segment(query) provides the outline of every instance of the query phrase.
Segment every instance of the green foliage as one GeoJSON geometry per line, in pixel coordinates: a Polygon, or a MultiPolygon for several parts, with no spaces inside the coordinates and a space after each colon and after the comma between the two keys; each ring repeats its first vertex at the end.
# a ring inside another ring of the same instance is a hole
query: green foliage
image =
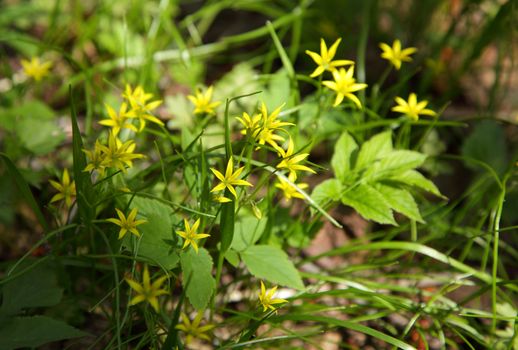
{"type": "Polygon", "coordinates": [[[194,308],[198,310],[203,310],[207,305],[214,293],[216,284],[212,274],[213,261],[207,250],[203,248],[200,248],[198,254],[193,249],[189,249],[181,253],[180,258],[182,270],[184,275],[183,282],[187,297],[194,308]]]}
{"type": "Polygon", "coordinates": [[[412,188],[418,188],[440,196],[438,189],[428,180],[414,170],[425,162],[426,156],[416,151],[404,150],[393,150],[392,134],[389,130],[373,136],[359,147],[353,137],[345,131],[337,141],[331,163],[336,179],[327,180],[316,187],[313,192],[312,196],[318,203],[326,203],[340,200],[344,204],[353,208],[365,218],[379,223],[396,225],[393,215],[393,210],[400,213],[415,221],[424,222],[411,192],[412,188]]]}

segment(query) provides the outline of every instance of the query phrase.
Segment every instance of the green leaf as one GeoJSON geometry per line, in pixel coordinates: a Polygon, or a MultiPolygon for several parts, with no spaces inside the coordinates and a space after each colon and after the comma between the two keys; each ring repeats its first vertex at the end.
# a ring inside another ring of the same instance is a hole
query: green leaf
{"type": "Polygon", "coordinates": [[[256,243],[262,235],[266,226],[266,218],[258,219],[253,215],[249,213],[240,216],[235,223],[234,237],[232,241],[231,248],[237,251],[242,251],[246,249],[250,246],[256,243]]]}
{"type": "Polygon", "coordinates": [[[332,202],[340,200],[342,189],[342,185],[338,179],[329,179],[324,181],[315,187],[312,192],[311,197],[315,202],[321,205],[325,205],[328,202],[332,202]]]}
{"type": "Polygon", "coordinates": [[[20,193],[24,199],[31,208],[45,231],[49,230],[47,222],[36,201],[32,193],[28,184],[15,165],[11,160],[6,154],[0,152],[0,157],[4,162],[6,166],[8,172],[12,179],[16,184],[20,193]]]}
{"type": "Polygon", "coordinates": [[[388,154],[393,151],[392,138],[392,134],[390,130],[385,132],[381,133],[374,136],[369,140],[364,143],[361,148],[356,162],[355,168],[359,170],[365,167],[376,160],[382,158],[388,154]]]}
{"type": "MultiPolygon", "coordinates": [[[[130,208],[137,208],[139,215],[144,216],[147,222],[137,227],[142,236],[138,245],[138,255],[148,261],[169,270],[173,268],[177,265],[179,258],[177,254],[167,242],[174,240],[170,207],[156,200],[139,197],[134,197],[130,208]]],[[[133,252],[133,237],[128,233],[123,240],[123,246],[133,252]]]]}
{"type": "Polygon", "coordinates": [[[374,188],[372,186],[365,184],[361,184],[344,193],[341,197],[342,203],[353,208],[363,217],[383,224],[388,224],[397,225],[393,217],[393,214],[389,204],[385,200],[384,196],[374,188]]]}
{"type": "Polygon", "coordinates": [[[28,150],[37,155],[43,155],[51,152],[64,140],[65,136],[54,121],[44,120],[33,118],[21,118],[16,125],[16,133],[22,145],[28,150]]]}
{"type": "Polygon", "coordinates": [[[7,324],[0,327],[0,349],[5,350],[24,348],[34,348],[49,343],[62,340],[86,336],[88,334],[77,329],[61,321],[44,316],[35,316],[31,317],[17,317],[9,320],[7,324]]]}
{"type": "Polygon", "coordinates": [[[182,283],[185,290],[186,288],[186,294],[190,302],[195,309],[200,310],[204,309],[210,300],[215,290],[216,285],[215,280],[212,275],[213,260],[206,249],[201,246],[197,254],[193,249],[189,249],[182,251],[180,258],[183,275],[182,283]]]}
{"type": "Polygon", "coordinates": [[[420,173],[414,170],[409,170],[388,178],[391,181],[395,181],[402,184],[414,187],[416,187],[440,197],[444,197],[440,192],[433,182],[427,179],[420,173]]]}
{"type": "Polygon", "coordinates": [[[3,291],[3,300],[0,312],[4,315],[12,315],[23,309],[38,307],[46,307],[55,305],[59,303],[62,297],[63,291],[57,284],[57,278],[54,269],[44,264],[40,264],[27,272],[5,284],[3,291]]]}
{"type": "Polygon", "coordinates": [[[339,179],[343,182],[350,174],[352,167],[352,158],[353,152],[358,151],[358,146],[356,142],[353,137],[346,132],[344,132],[340,137],[337,142],[334,149],[334,153],[331,160],[331,165],[335,173],[335,177],[339,179]]]}
{"type": "Polygon", "coordinates": [[[407,190],[395,187],[387,184],[377,183],[375,186],[376,190],[378,190],[392,209],[408,217],[409,218],[419,222],[424,222],[420,214],[419,209],[413,197],[407,190]]]}
{"type": "Polygon", "coordinates": [[[426,155],[415,151],[405,150],[396,150],[387,154],[377,162],[367,169],[367,170],[363,176],[367,181],[377,179],[381,179],[388,176],[392,173],[398,173],[413,169],[423,164],[426,159],[426,155]]]}
{"type": "Polygon", "coordinates": [[[241,257],[251,274],[258,278],[266,280],[273,283],[301,290],[305,288],[298,271],[290,260],[284,251],[277,247],[265,245],[256,245],[248,248],[248,249],[241,253],[241,257]]]}

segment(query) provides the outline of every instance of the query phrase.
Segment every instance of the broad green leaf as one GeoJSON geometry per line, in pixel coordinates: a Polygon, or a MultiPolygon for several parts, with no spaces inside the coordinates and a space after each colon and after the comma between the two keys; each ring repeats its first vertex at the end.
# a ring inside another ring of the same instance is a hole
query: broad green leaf
{"type": "Polygon", "coordinates": [[[248,249],[241,253],[241,257],[251,274],[260,279],[264,279],[273,283],[301,290],[305,287],[304,286],[298,271],[290,260],[285,252],[278,247],[266,245],[256,245],[248,248],[248,249]]]}
{"type": "Polygon", "coordinates": [[[30,317],[16,317],[11,319],[4,325],[0,326],[0,349],[5,350],[24,348],[35,348],[45,344],[61,340],[87,336],[88,334],[77,329],[67,324],[62,321],[53,319],[45,316],[34,316],[30,317]]]}
{"type": "Polygon", "coordinates": [[[311,197],[317,204],[323,205],[329,202],[334,202],[339,200],[341,196],[342,189],[342,185],[338,179],[329,179],[324,181],[315,187],[312,192],[311,197]]]}
{"type": "MultiPolygon", "coordinates": [[[[141,235],[138,245],[138,255],[152,263],[167,269],[172,269],[177,265],[179,258],[177,254],[168,243],[174,240],[172,227],[171,212],[171,208],[156,200],[139,197],[135,197],[131,204],[131,208],[138,208],[138,217],[143,217],[147,222],[137,227],[141,235]]],[[[123,240],[123,245],[132,252],[134,248],[134,240],[129,232],[123,240]]]]}
{"type": "Polygon", "coordinates": [[[423,164],[426,159],[426,155],[418,152],[407,150],[396,150],[387,154],[377,162],[367,169],[363,177],[370,181],[376,179],[382,179],[394,173],[399,173],[416,168],[423,164]]]}
{"type": "Polygon", "coordinates": [[[374,136],[363,144],[359,152],[355,167],[355,169],[359,170],[365,167],[376,160],[383,158],[393,150],[392,139],[392,134],[390,130],[385,132],[381,133],[374,136]]]}
{"type": "Polygon", "coordinates": [[[341,197],[341,200],[343,204],[350,206],[356,210],[359,214],[365,218],[379,223],[397,225],[393,217],[393,214],[389,204],[386,201],[384,197],[381,193],[371,186],[366,184],[361,184],[344,193],[341,197]]]}
{"type": "Polygon", "coordinates": [[[427,179],[420,173],[414,170],[409,170],[404,172],[388,178],[391,181],[395,181],[402,184],[414,187],[416,187],[440,197],[443,197],[438,189],[433,182],[427,179]]]}
{"type": "Polygon", "coordinates": [[[202,247],[200,247],[197,254],[192,248],[182,251],[180,258],[183,275],[182,283],[188,298],[193,307],[198,310],[201,310],[205,308],[210,300],[215,290],[216,283],[212,275],[213,260],[206,249],[202,247]]]}
{"type": "Polygon", "coordinates": [[[413,197],[407,190],[395,187],[387,184],[377,183],[374,187],[381,193],[385,200],[393,210],[402,214],[413,220],[420,222],[424,222],[420,214],[419,209],[413,197]]]}
{"type": "Polygon", "coordinates": [[[238,252],[232,249],[229,249],[225,254],[225,259],[233,266],[237,268],[240,261],[239,257],[238,252]]]}
{"type": "MultiPolygon", "coordinates": [[[[12,280],[5,284],[3,288],[3,301],[0,309],[0,313],[6,315],[12,315],[17,313],[22,309],[38,307],[46,307],[58,304],[62,298],[63,290],[58,286],[57,279],[54,269],[44,264],[39,264],[31,270],[12,280]]],[[[18,267],[16,271],[22,269],[22,267],[18,267]]]]}
{"type": "Polygon", "coordinates": [[[28,150],[37,155],[42,155],[50,153],[52,151],[64,140],[65,136],[54,121],[37,119],[38,118],[30,118],[24,117],[19,120],[16,125],[16,133],[22,145],[28,150]]]}
{"type": "Polygon", "coordinates": [[[256,243],[262,235],[264,231],[266,224],[266,218],[258,219],[253,215],[249,213],[240,216],[235,223],[235,227],[234,236],[232,241],[231,248],[237,251],[242,251],[246,249],[250,246],[256,243]]]}
{"type": "Polygon", "coordinates": [[[335,173],[335,177],[339,179],[343,182],[350,174],[352,167],[352,155],[358,148],[357,144],[353,137],[346,132],[344,132],[340,137],[337,142],[334,149],[334,153],[331,160],[331,165],[335,173]]]}

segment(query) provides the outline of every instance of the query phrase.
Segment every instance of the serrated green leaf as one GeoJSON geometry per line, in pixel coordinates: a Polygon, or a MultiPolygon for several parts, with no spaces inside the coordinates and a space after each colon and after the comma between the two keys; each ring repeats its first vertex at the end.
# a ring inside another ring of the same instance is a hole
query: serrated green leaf
{"type": "Polygon", "coordinates": [[[417,171],[413,170],[409,170],[388,178],[390,181],[394,181],[406,185],[419,188],[423,190],[431,193],[440,197],[443,197],[438,189],[433,182],[425,178],[422,174],[417,171]]]}
{"type": "Polygon", "coordinates": [[[197,254],[193,249],[184,250],[180,255],[180,260],[183,273],[183,278],[182,283],[185,290],[186,288],[186,294],[190,302],[195,309],[200,310],[204,309],[210,300],[215,290],[216,284],[212,274],[213,261],[206,248],[200,247],[197,254]]]}
{"type": "Polygon", "coordinates": [[[389,185],[381,183],[377,183],[375,187],[383,196],[385,200],[393,210],[402,214],[413,220],[424,223],[424,222],[420,214],[419,209],[413,197],[407,190],[389,185]]]}
{"type": "Polygon", "coordinates": [[[329,179],[324,181],[315,187],[312,192],[311,197],[316,203],[322,205],[328,202],[334,202],[339,200],[341,196],[342,189],[342,185],[338,179],[329,179]]]}
{"type": "Polygon", "coordinates": [[[358,146],[356,142],[353,137],[346,132],[344,132],[340,137],[337,142],[334,149],[334,153],[331,160],[331,165],[335,174],[335,177],[339,179],[343,182],[350,174],[352,167],[352,158],[353,152],[358,151],[358,146]]]}
{"type": "Polygon", "coordinates": [[[57,278],[54,270],[46,265],[40,264],[29,271],[14,279],[5,284],[3,291],[3,300],[0,312],[5,315],[12,315],[23,309],[38,307],[46,307],[55,305],[59,303],[62,297],[63,291],[57,284],[57,278]]]}
{"type": "Polygon", "coordinates": [[[379,179],[382,179],[395,173],[399,173],[416,168],[423,164],[426,159],[426,155],[415,151],[405,150],[396,150],[387,154],[381,158],[368,169],[362,177],[368,181],[379,179]]]}
{"type": "Polygon", "coordinates": [[[264,231],[266,224],[266,218],[258,219],[253,215],[249,213],[240,216],[235,223],[234,237],[232,241],[231,248],[237,251],[242,251],[246,249],[250,246],[256,243],[262,235],[264,231]]]}
{"type": "Polygon", "coordinates": [[[385,201],[384,196],[371,186],[366,184],[361,184],[346,192],[340,197],[343,204],[350,206],[356,210],[362,217],[384,224],[388,224],[397,225],[394,219],[392,211],[389,204],[385,201]]]}
{"type": "Polygon", "coordinates": [[[263,279],[273,283],[301,290],[305,287],[304,286],[298,271],[290,260],[285,252],[278,247],[265,245],[256,245],[248,248],[248,249],[241,253],[241,257],[251,274],[260,279],[263,279]]]}
{"type": "Polygon", "coordinates": [[[376,160],[384,158],[388,154],[393,151],[392,139],[392,135],[391,131],[385,131],[387,132],[380,133],[374,136],[363,144],[359,152],[355,167],[355,169],[359,170],[365,167],[376,160]]]}
{"type": "MultiPolygon", "coordinates": [[[[138,256],[147,260],[151,263],[167,269],[171,269],[175,267],[179,260],[179,256],[168,242],[174,240],[172,229],[171,210],[168,206],[156,200],[147,198],[135,197],[131,204],[131,208],[137,208],[139,216],[142,216],[147,222],[137,227],[141,235],[140,242],[138,245],[138,256]]],[[[133,252],[134,247],[131,235],[127,233],[122,243],[124,247],[133,252]]]]}
{"type": "Polygon", "coordinates": [[[0,328],[0,349],[7,350],[22,348],[34,348],[49,343],[62,340],[86,336],[88,334],[77,329],[61,321],[44,316],[35,316],[31,317],[17,317],[9,320],[7,324],[0,328]]]}

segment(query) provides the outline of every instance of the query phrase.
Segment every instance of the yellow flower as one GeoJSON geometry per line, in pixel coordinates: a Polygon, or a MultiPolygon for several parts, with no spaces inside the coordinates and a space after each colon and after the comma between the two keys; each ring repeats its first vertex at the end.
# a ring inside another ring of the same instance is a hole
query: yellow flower
{"type": "Polygon", "coordinates": [[[214,174],[221,182],[221,183],[214,187],[210,192],[218,192],[223,190],[226,188],[233,194],[235,198],[237,198],[237,194],[233,186],[253,186],[252,184],[244,180],[238,178],[245,167],[242,167],[233,172],[233,159],[231,156],[227,164],[225,175],[213,168],[210,169],[214,174]]]}
{"type": "MultiPolygon", "coordinates": [[[[283,191],[284,196],[288,202],[293,198],[305,199],[303,195],[297,191],[295,187],[285,180],[279,178],[279,182],[275,184],[275,187],[278,188],[283,191]]],[[[308,188],[308,184],[304,183],[295,184],[301,189],[305,189],[308,188]]]]}
{"type": "Polygon", "coordinates": [[[294,183],[297,178],[296,170],[305,171],[313,173],[317,173],[315,171],[308,167],[297,163],[299,163],[309,156],[309,153],[304,153],[293,155],[294,149],[294,145],[293,141],[290,136],[287,150],[279,149],[282,160],[277,166],[277,168],[282,169],[287,169],[289,172],[288,179],[294,183]]]}
{"type": "Polygon", "coordinates": [[[130,104],[131,108],[127,115],[132,118],[138,118],[140,123],[139,131],[142,131],[145,127],[147,121],[155,123],[159,125],[164,125],[164,123],[150,113],[159,106],[163,102],[160,100],[148,102],[148,100],[152,99],[153,95],[145,92],[141,86],[137,86],[133,91],[129,84],[126,84],[125,91],[122,95],[130,104]]]}
{"type": "Polygon", "coordinates": [[[334,81],[325,81],[321,84],[335,91],[337,95],[333,106],[338,106],[342,102],[344,98],[348,98],[350,100],[355,103],[358,108],[361,108],[361,102],[353,93],[366,88],[368,84],[361,83],[357,83],[353,76],[354,72],[354,66],[352,66],[347,70],[340,68],[339,70],[333,71],[333,75],[334,81]]]}
{"type": "Polygon", "coordinates": [[[402,62],[408,62],[412,61],[410,56],[418,50],[413,47],[408,48],[401,50],[401,42],[396,39],[393,43],[392,47],[385,43],[380,43],[379,46],[383,51],[381,55],[382,58],[387,60],[391,62],[394,67],[398,70],[401,68],[402,62]]]}
{"type": "Polygon", "coordinates": [[[91,172],[92,171],[97,170],[102,177],[104,175],[105,167],[104,162],[105,164],[105,156],[102,150],[102,146],[98,139],[96,140],[95,145],[93,150],[89,150],[83,149],[83,151],[89,159],[89,162],[83,171],[91,172]]]}
{"type": "Polygon", "coordinates": [[[144,301],[147,301],[153,308],[157,312],[159,313],[158,296],[168,294],[167,290],[161,289],[161,286],[168,276],[162,276],[152,283],[151,284],[148,268],[146,265],[144,268],[142,285],[133,279],[125,278],[126,281],[129,285],[136,293],[137,295],[130,300],[129,305],[132,306],[144,301]]]}
{"type": "Polygon", "coordinates": [[[212,324],[207,324],[203,326],[199,326],[203,317],[203,313],[201,312],[198,313],[192,322],[191,322],[189,318],[186,314],[182,312],[181,314],[182,324],[178,324],[175,328],[182,331],[186,333],[186,337],[185,344],[189,344],[194,338],[204,339],[205,340],[210,341],[210,337],[205,333],[213,329],[216,326],[212,324]]]}
{"type": "Polygon", "coordinates": [[[126,167],[132,167],[132,160],[145,157],[141,154],[137,154],[133,153],[136,146],[133,140],[129,140],[123,143],[111,132],[110,133],[108,142],[108,146],[103,145],[99,145],[100,149],[104,154],[104,166],[117,168],[123,172],[126,172],[126,167]]]}
{"type": "Polygon", "coordinates": [[[109,116],[110,117],[99,122],[99,124],[111,127],[113,132],[114,136],[117,136],[119,132],[122,128],[130,129],[138,133],[138,129],[130,122],[127,122],[131,115],[127,111],[127,103],[122,103],[118,114],[110,105],[105,105],[107,111],[109,116]]]}
{"type": "Polygon", "coordinates": [[[136,227],[137,226],[147,222],[146,220],[135,220],[138,212],[137,208],[133,208],[130,212],[127,218],[122,211],[117,208],[116,209],[117,214],[120,219],[112,218],[107,219],[107,221],[115,224],[121,227],[119,234],[118,239],[122,239],[128,231],[132,233],[138,237],[140,237],[140,234],[136,227]]]}
{"type": "Polygon", "coordinates": [[[437,115],[434,111],[426,108],[428,101],[424,100],[420,102],[417,101],[417,97],[415,93],[410,93],[407,103],[404,99],[400,97],[396,97],[395,100],[398,105],[392,108],[392,111],[398,112],[404,114],[411,119],[415,121],[419,120],[419,115],[427,115],[433,117],[437,115]]]}
{"type": "Polygon", "coordinates": [[[184,220],[185,231],[178,231],[176,233],[184,239],[184,243],[182,249],[185,249],[190,243],[197,254],[198,252],[198,243],[197,245],[198,240],[211,236],[209,234],[201,233],[196,232],[200,224],[200,219],[196,220],[191,228],[188,221],[185,218],[184,220]]]}
{"type": "Polygon", "coordinates": [[[286,300],[277,298],[273,298],[274,295],[277,289],[277,285],[271,289],[267,291],[266,290],[264,283],[260,280],[261,286],[261,290],[259,294],[259,301],[262,306],[263,306],[263,312],[267,311],[269,309],[273,311],[277,310],[275,309],[277,308],[272,305],[278,304],[285,303],[289,302],[286,300]]]}
{"type": "Polygon", "coordinates": [[[244,129],[240,131],[242,132],[240,133],[245,135],[247,134],[254,138],[256,137],[260,130],[260,126],[261,116],[260,114],[255,114],[252,118],[248,113],[244,112],[243,113],[242,118],[238,117],[235,118],[243,125],[244,129]]]}
{"type": "Polygon", "coordinates": [[[23,59],[21,61],[24,73],[29,77],[33,78],[35,81],[39,81],[43,78],[49,74],[49,70],[52,66],[52,62],[40,62],[40,58],[34,57],[30,61],[23,59]]]}
{"type": "Polygon", "coordinates": [[[187,96],[190,101],[194,104],[195,108],[194,113],[197,114],[206,114],[211,115],[215,114],[215,108],[222,103],[219,101],[211,102],[213,91],[213,86],[210,86],[204,94],[199,88],[196,92],[195,96],[191,95],[187,96]]]}
{"type": "Polygon", "coordinates": [[[284,122],[278,119],[279,114],[283,106],[283,105],[278,107],[269,115],[266,106],[262,101],[261,110],[261,127],[255,138],[260,145],[264,145],[266,143],[270,144],[273,148],[278,151],[282,148],[277,144],[277,141],[284,141],[285,139],[281,136],[275,133],[275,131],[279,131],[286,132],[283,128],[285,126],[291,126],[295,124],[288,122],[284,122]]]}
{"type": "Polygon", "coordinates": [[[50,203],[52,203],[60,200],[64,200],[67,207],[70,207],[72,203],[72,197],[76,197],[76,190],[75,181],[70,181],[68,170],[64,169],[62,177],[61,183],[57,182],[53,180],[49,180],[50,184],[59,192],[52,197],[50,203]]]}
{"type": "Polygon", "coordinates": [[[318,66],[309,77],[315,77],[320,75],[326,71],[334,72],[338,66],[351,65],[355,62],[348,60],[339,60],[333,61],[338,46],[341,41],[341,37],[333,43],[328,50],[325,41],[321,38],[320,47],[320,55],[314,52],[307,50],[305,51],[315,62],[318,66]]]}

